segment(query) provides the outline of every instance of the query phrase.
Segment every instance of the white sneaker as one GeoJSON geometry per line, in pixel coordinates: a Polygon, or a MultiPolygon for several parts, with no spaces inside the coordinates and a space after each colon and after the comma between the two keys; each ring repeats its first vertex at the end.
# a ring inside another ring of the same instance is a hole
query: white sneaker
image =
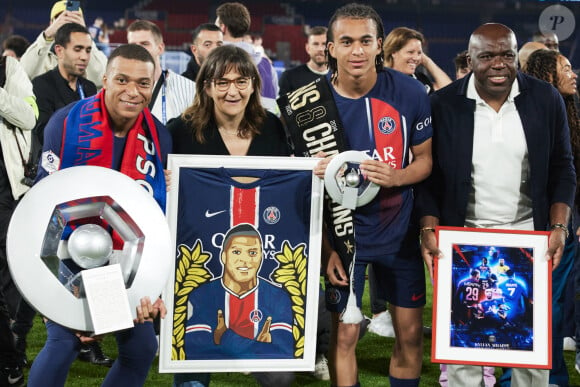
{"type": "Polygon", "coordinates": [[[379,314],[373,318],[372,318],[370,323],[368,327],[368,331],[384,337],[395,337],[395,334],[390,314],[387,310],[379,314]]]}
{"type": "Polygon", "coordinates": [[[312,373],[314,377],[315,377],[319,380],[325,381],[329,381],[330,377],[328,365],[328,361],[325,355],[323,354],[317,354],[316,358],[315,369],[312,373]]]}
{"type": "Polygon", "coordinates": [[[576,351],[576,342],[574,338],[570,337],[565,337],[563,340],[563,349],[566,351],[576,351]]]}

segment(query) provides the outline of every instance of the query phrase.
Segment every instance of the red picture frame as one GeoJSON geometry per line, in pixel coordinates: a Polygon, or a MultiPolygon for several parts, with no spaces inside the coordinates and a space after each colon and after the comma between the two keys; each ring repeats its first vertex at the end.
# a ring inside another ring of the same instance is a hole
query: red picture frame
{"type": "Polygon", "coordinates": [[[434,262],[433,338],[431,355],[433,363],[462,364],[547,369],[551,369],[551,312],[551,262],[544,257],[548,247],[548,232],[494,229],[485,229],[446,227],[437,227],[436,232],[439,248],[442,253],[434,262]]]}

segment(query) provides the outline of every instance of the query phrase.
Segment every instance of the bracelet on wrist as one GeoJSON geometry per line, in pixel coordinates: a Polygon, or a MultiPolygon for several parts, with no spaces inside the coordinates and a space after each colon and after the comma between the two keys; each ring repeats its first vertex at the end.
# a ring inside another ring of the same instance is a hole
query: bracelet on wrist
{"type": "Polygon", "coordinates": [[[422,227],[420,230],[419,235],[419,239],[420,245],[422,242],[422,237],[425,232],[431,232],[435,233],[435,231],[436,231],[434,227],[422,227]]]}
{"type": "Polygon", "coordinates": [[[569,235],[568,227],[565,225],[561,223],[556,223],[551,225],[551,230],[560,229],[565,232],[565,238],[567,239],[569,235]]]}

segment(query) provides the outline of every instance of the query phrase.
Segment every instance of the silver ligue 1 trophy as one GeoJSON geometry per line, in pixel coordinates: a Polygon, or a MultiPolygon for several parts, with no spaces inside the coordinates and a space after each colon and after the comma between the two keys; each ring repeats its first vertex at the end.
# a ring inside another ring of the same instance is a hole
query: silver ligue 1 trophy
{"type": "Polygon", "coordinates": [[[70,271],[65,263],[70,259],[83,270],[119,263],[133,316],[141,298],[148,295],[153,301],[161,294],[172,266],[172,245],[169,229],[162,210],[150,194],[134,180],[119,172],[106,168],[91,166],[80,166],[61,170],[43,179],[29,190],[15,210],[8,229],[7,242],[8,264],[14,280],[21,293],[36,310],[49,319],[69,328],[81,331],[94,331],[87,300],[84,294],[80,272],[70,271]],[[115,250],[112,235],[116,235],[117,245],[115,250]]]}
{"type": "Polygon", "coordinates": [[[328,194],[335,202],[340,204],[344,207],[353,210],[370,202],[377,194],[380,187],[366,179],[360,170],[360,164],[362,161],[370,158],[366,153],[358,151],[345,151],[335,156],[329,163],[326,169],[324,179],[324,183],[328,194]]]}

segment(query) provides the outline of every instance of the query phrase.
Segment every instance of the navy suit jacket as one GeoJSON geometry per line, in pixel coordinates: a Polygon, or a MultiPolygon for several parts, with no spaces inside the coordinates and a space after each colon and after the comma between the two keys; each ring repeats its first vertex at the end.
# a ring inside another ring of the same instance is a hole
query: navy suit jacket
{"type": "MultiPolygon", "coordinates": [[[[560,202],[572,207],[573,203],[576,181],[569,136],[569,130],[564,102],[557,90],[549,84],[519,72],[516,77],[521,92],[514,100],[524,129],[527,146],[530,171],[530,185],[534,225],[535,230],[546,230],[549,225],[549,211],[552,204],[560,202]]],[[[433,139],[433,171],[430,177],[417,188],[416,206],[420,216],[430,215],[439,218],[440,225],[464,227],[469,194],[472,188],[471,182],[475,101],[466,97],[467,87],[471,74],[432,94],[431,99],[434,134],[433,139]]]]}

